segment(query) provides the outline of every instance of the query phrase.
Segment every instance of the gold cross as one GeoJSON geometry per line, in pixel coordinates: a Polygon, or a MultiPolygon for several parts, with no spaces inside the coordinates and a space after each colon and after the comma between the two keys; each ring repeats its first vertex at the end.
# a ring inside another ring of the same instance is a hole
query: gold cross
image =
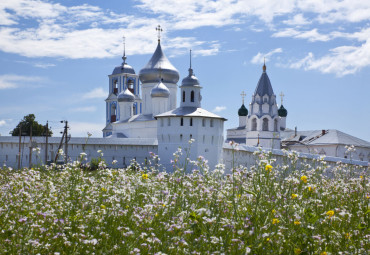
{"type": "Polygon", "coordinates": [[[283,105],[283,98],[285,95],[284,96],[283,92],[280,93],[281,101],[281,105],[283,105]]]}
{"type": "Polygon", "coordinates": [[[242,101],[244,105],[244,98],[246,95],[244,91],[241,92],[243,93],[239,94],[242,96],[242,101]]]}
{"type": "Polygon", "coordinates": [[[160,41],[161,33],[162,31],[163,33],[163,30],[159,24],[156,28],[156,31],[158,31],[158,41],[160,41]]]}

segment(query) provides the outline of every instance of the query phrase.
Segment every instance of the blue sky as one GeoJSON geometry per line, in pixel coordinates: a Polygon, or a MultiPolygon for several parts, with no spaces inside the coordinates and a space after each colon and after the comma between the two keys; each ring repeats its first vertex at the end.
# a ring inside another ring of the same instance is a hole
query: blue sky
{"type": "Polygon", "coordinates": [[[0,135],[7,135],[26,114],[34,113],[38,122],[45,124],[48,119],[56,136],[63,129],[60,120],[69,120],[72,136],[87,136],[87,131],[100,138],[105,122],[105,99],[108,94],[108,76],[122,61],[122,36],[126,36],[126,47],[127,61],[138,73],[147,63],[155,49],[157,41],[155,27],[159,24],[163,27],[162,46],[167,56],[180,73],[180,80],[186,76],[189,63],[189,48],[193,50],[193,68],[203,87],[202,107],[228,119],[224,128],[230,128],[238,125],[237,111],[241,104],[241,92],[245,91],[248,105],[262,71],[263,59],[266,58],[267,69],[275,94],[285,93],[284,106],[288,111],[287,126],[298,130],[321,129],[337,129],[366,140],[370,142],[370,67],[370,1],[356,0],[291,0],[287,1],[257,0],[187,0],[83,1],[7,0],[0,2],[0,135]]]}

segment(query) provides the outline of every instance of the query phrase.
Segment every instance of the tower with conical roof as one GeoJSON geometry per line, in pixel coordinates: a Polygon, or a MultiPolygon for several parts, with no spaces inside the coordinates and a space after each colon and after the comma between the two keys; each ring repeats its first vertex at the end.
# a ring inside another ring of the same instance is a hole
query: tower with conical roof
{"type": "Polygon", "coordinates": [[[263,67],[263,71],[253,95],[252,96],[252,100],[249,107],[250,108],[248,118],[246,144],[250,146],[258,146],[276,149],[280,149],[280,120],[276,100],[276,96],[273,91],[270,80],[266,71],[266,66],[264,63],[263,67]]]}
{"type": "MultiPolygon", "coordinates": [[[[140,96],[140,91],[139,76],[136,74],[134,69],[129,65],[126,62],[127,57],[125,53],[125,37],[123,37],[123,54],[122,59],[123,61],[121,65],[115,67],[112,74],[108,75],[109,79],[109,93],[107,99],[105,100],[106,104],[106,126],[103,130],[103,137],[111,136],[113,131],[112,127],[112,123],[120,120],[120,113],[121,109],[120,109],[117,96],[122,92],[128,89],[134,97],[134,101],[132,103],[132,114],[140,114],[142,111],[142,102],[140,96]]],[[[124,109],[121,110],[126,111],[124,109]]]]}

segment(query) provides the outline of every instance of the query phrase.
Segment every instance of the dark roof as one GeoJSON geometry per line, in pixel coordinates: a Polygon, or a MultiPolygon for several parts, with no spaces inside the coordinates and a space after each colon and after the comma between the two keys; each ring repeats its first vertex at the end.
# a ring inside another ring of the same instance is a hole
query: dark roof
{"type": "Polygon", "coordinates": [[[254,93],[255,95],[257,94],[262,97],[263,96],[266,94],[269,96],[272,96],[274,93],[272,88],[271,83],[267,74],[264,70],[260,78],[255,91],[254,93]]]}

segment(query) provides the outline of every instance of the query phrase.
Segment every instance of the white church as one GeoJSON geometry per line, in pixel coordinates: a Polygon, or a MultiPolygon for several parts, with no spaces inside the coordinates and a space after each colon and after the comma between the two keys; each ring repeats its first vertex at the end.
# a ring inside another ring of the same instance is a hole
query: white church
{"type": "MultiPolygon", "coordinates": [[[[238,111],[239,119],[239,127],[228,129],[226,139],[224,137],[224,118],[202,108],[201,84],[195,75],[191,65],[191,51],[190,55],[190,65],[187,76],[178,84],[180,77],[178,70],[173,66],[164,53],[158,35],[158,45],[148,63],[136,74],[134,68],[127,64],[125,50],[122,64],[114,68],[108,83],[109,90],[106,100],[106,121],[102,138],[71,137],[63,149],[68,152],[67,160],[72,161],[78,159],[83,150],[89,159],[99,156],[96,150],[103,150],[106,163],[116,162],[115,167],[126,167],[133,160],[145,165],[152,153],[160,155],[160,162],[166,170],[171,171],[173,154],[179,147],[183,149],[182,161],[187,155],[192,161],[203,155],[212,170],[220,162],[230,167],[233,156],[231,141],[238,143],[238,152],[237,163],[249,166],[255,162],[253,152],[260,149],[271,150],[277,158],[282,157],[284,153],[281,149],[296,150],[302,157],[309,158],[324,156],[326,160],[334,164],[339,161],[367,166],[370,159],[370,143],[337,130],[321,130],[299,131],[286,128],[287,111],[282,104],[278,107],[273,89],[264,64],[261,77],[252,96],[248,111],[244,104],[244,91],[242,105],[238,111]],[[355,150],[348,154],[347,146],[355,146],[355,150]],[[180,88],[179,104],[177,103],[178,87],[180,88]],[[193,141],[190,146],[189,140],[193,141]]],[[[24,137],[0,136],[0,163],[15,168],[19,165],[24,167],[53,160],[58,150],[61,138],[57,137],[49,137],[47,147],[45,137],[24,137]],[[40,154],[32,153],[29,147],[41,148],[40,154]]]]}

